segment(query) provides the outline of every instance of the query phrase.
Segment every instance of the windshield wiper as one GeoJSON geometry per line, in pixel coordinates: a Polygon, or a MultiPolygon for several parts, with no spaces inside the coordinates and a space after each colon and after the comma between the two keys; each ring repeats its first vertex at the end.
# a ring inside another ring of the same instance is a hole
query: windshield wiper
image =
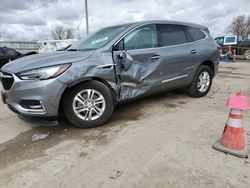
{"type": "Polygon", "coordinates": [[[69,50],[65,50],[68,51],[83,51],[80,49],[67,49],[69,50]]]}

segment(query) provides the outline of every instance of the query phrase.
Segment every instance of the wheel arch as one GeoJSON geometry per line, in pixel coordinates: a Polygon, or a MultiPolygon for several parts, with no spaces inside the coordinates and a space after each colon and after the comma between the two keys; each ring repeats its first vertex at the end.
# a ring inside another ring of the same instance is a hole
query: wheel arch
{"type": "Polygon", "coordinates": [[[210,60],[205,60],[207,61],[203,61],[200,65],[204,65],[210,67],[212,71],[214,77],[215,73],[215,68],[214,63],[210,60]]]}
{"type": "Polygon", "coordinates": [[[78,85],[83,83],[86,82],[93,80],[97,81],[103,84],[108,87],[111,92],[113,99],[115,105],[117,101],[116,99],[116,95],[117,96],[115,91],[107,81],[98,77],[90,77],[86,78],[80,79],[69,84],[64,90],[61,96],[59,104],[58,111],[59,114],[63,114],[64,113],[63,111],[62,102],[65,94],[70,88],[75,87],[78,85]]]}

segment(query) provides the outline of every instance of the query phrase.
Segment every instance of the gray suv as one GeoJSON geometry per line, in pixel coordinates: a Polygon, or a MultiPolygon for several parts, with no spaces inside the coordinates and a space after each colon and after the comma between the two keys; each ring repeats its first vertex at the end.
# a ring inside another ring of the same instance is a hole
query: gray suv
{"type": "Polygon", "coordinates": [[[26,57],[19,59],[7,64],[1,69],[2,95],[3,102],[13,111],[24,117],[57,117],[59,112],[63,112],[68,120],[75,126],[83,128],[89,128],[101,125],[108,121],[112,114],[115,105],[118,103],[161,92],[172,89],[181,88],[185,88],[191,96],[198,97],[204,96],[209,92],[213,78],[218,71],[219,53],[216,45],[207,28],[203,26],[188,23],[169,21],[147,21],[143,22],[131,23],[104,28],[82,40],[78,41],[65,51],[59,51],[51,53],[41,54],[26,57]]]}

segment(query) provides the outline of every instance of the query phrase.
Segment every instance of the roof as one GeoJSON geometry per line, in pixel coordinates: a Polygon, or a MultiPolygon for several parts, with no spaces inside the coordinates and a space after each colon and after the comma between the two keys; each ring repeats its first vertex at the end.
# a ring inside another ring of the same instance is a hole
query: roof
{"type": "Polygon", "coordinates": [[[205,26],[193,23],[187,22],[176,21],[170,20],[149,20],[147,21],[132,22],[116,25],[112,25],[115,26],[120,26],[129,27],[134,25],[135,26],[145,24],[156,24],[154,23],[163,24],[173,24],[184,25],[198,27],[204,29],[209,29],[205,26]]]}

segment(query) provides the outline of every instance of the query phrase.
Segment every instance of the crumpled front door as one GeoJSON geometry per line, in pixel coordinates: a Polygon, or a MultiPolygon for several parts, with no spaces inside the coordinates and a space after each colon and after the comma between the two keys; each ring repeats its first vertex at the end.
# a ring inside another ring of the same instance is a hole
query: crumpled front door
{"type": "Polygon", "coordinates": [[[157,49],[153,50],[149,50],[145,49],[145,50],[139,49],[141,50],[133,50],[122,53],[126,53],[126,60],[122,59],[120,53],[122,52],[114,52],[114,58],[116,65],[116,71],[120,93],[119,91],[119,100],[125,100],[132,99],[145,94],[159,90],[162,83],[161,82],[164,78],[163,69],[160,56],[157,53],[157,49]]]}

